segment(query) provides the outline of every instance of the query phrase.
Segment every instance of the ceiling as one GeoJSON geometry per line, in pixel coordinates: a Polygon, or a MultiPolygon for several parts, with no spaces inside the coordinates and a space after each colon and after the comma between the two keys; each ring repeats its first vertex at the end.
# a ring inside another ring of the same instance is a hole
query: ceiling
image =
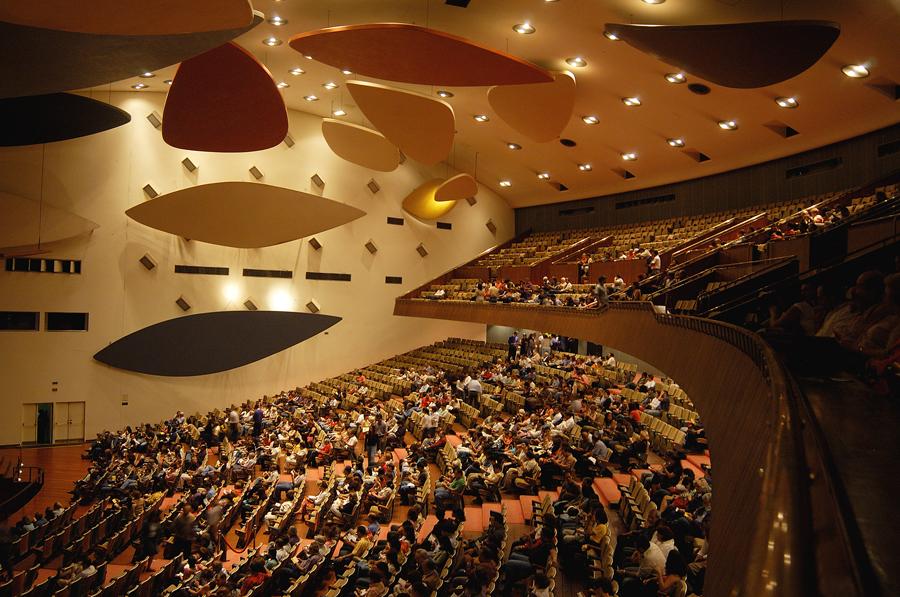
{"type": "MultiPolygon", "coordinates": [[[[553,71],[570,70],[577,78],[575,109],[561,136],[576,141],[576,147],[565,147],[557,141],[534,144],[515,132],[491,111],[485,87],[448,88],[455,96],[446,100],[455,109],[457,134],[448,165],[471,174],[517,207],[604,195],[681,181],[755,164],[832,143],[900,122],[900,105],[891,94],[900,81],[900,0],[671,0],[653,6],[640,0],[471,0],[468,8],[449,6],[441,0],[256,0],[253,6],[269,19],[276,15],[288,22],[278,27],[267,21],[236,40],[269,68],[276,80],[290,84],[282,90],[287,107],[324,117],[341,107],[348,122],[367,124],[344,86],[345,80],[358,78],[299,55],[286,42],[300,32],[331,26],[376,22],[407,22],[442,30],[518,56],[553,71]],[[728,89],[687,75],[688,82],[706,83],[712,90],[707,96],[695,95],[686,84],[669,84],[663,75],[678,70],[621,42],[603,37],[606,22],[669,25],[709,24],[785,19],[832,20],[841,25],[841,36],[821,60],[803,74],[778,84],[758,89],[728,89]],[[871,74],[865,79],[850,79],[840,72],[846,64],[867,64],[871,74]],[[783,109],[773,101],[780,96],[796,97],[799,107],[783,109]],[[542,171],[569,188],[562,193],[536,175],[542,171]],[[537,30],[528,36],[515,33],[512,26],[528,21],[537,30]],[[566,57],[583,56],[588,66],[574,69],[565,63],[566,57]],[[787,139],[774,130],[783,124],[800,133],[787,139]],[[727,132],[716,124],[721,120],[734,120],[739,128],[727,132]],[[641,99],[640,107],[625,107],[621,98],[634,96],[641,99]],[[283,42],[279,47],[267,47],[262,41],[272,35],[283,42]],[[684,138],[685,148],[671,148],[666,139],[684,138]],[[589,126],[581,120],[583,115],[596,115],[599,123],[589,126]],[[700,164],[690,153],[701,152],[711,159],[700,164]],[[474,114],[488,114],[489,122],[475,122],[474,114]],[[632,151],[638,158],[624,162],[621,155],[632,151]],[[321,86],[330,80],[340,85],[331,91],[321,86]],[[508,141],[522,145],[520,150],[506,149],[508,141]],[[288,72],[298,66],[306,73],[295,76],[288,72]],[[578,164],[590,163],[591,171],[579,171],[578,164]],[[624,179],[621,172],[626,168],[635,178],[624,179]],[[318,96],[318,102],[304,101],[306,95],[318,96]],[[512,186],[500,187],[499,181],[508,180],[512,186]]],[[[150,86],[139,93],[164,92],[175,66],[158,71],[153,79],[128,79],[102,88],[127,91],[139,81],[150,86]]],[[[396,87],[434,95],[436,88],[379,81],[396,87]]]]}

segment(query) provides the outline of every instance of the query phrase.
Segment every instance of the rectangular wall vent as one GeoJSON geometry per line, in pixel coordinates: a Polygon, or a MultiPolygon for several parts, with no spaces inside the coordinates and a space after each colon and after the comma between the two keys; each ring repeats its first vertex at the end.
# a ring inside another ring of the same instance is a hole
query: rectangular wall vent
{"type": "Polygon", "coordinates": [[[244,268],[243,271],[243,276],[248,277],[280,278],[292,278],[293,272],[289,270],[279,270],[257,269],[244,268]]]}
{"type": "Polygon", "coordinates": [[[625,209],[645,205],[657,204],[675,201],[677,195],[673,194],[666,194],[668,195],[663,195],[618,202],[614,205],[616,209],[625,209]]]}
{"type": "Polygon", "coordinates": [[[402,284],[402,277],[400,276],[386,276],[385,279],[385,283],[388,284],[402,284]]]}
{"type": "Polygon", "coordinates": [[[211,275],[229,275],[229,268],[225,267],[191,266],[193,265],[175,265],[174,269],[175,273],[188,274],[211,275]]]}
{"type": "Polygon", "coordinates": [[[561,209],[557,212],[561,216],[575,216],[588,214],[593,213],[596,209],[592,206],[587,207],[571,208],[565,209],[561,209]]]}
{"type": "Polygon", "coordinates": [[[347,282],[351,281],[351,274],[341,273],[315,272],[306,272],[306,279],[311,280],[336,281],[342,281],[347,282]]]}
{"type": "Polygon", "coordinates": [[[900,149],[900,139],[879,145],[877,149],[877,153],[878,157],[883,157],[897,153],[900,149]]]}
{"type": "Polygon", "coordinates": [[[0,331],[39,331],[39,312],[4,311],[0,311],[0,331]]]}
{"type": "Polygon", "coordinates": [[[45,331],[87,331],[88,327],[88,313],[58,312],[47,312],[45,315],[45,331]]]}
{"type": "Polygon", "coordinates": [[[788,169],[784,172],[787,179],[800,177],[832,170],[842,166],[843,159],[839,157],[829,159],[788,169]]]}
{"type": "Polygon", "coordinates": [[[393,225],[400,225],[400,226],[404,225],[404,219],[402,218],[396,217],[392,217],[388,216],[387,219],[387,223],[393,225]]]}
{"type": "Polygon", "coordinates": [[[452,228],[452,224],[447,222],[437,222],[436,225],[437,229],[447,230],[451,230],[452,228]]]}

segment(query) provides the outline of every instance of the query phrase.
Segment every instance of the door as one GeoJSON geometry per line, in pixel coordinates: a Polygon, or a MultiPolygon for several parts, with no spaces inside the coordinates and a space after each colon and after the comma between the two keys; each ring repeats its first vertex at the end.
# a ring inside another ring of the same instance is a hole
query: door
{"type": "Polygon", "coordinates": [[[59,402],[54,404],[53,413],[53,439],[54,443],[73,442],[78,442],[83,441],[84,436],[85,408],[85,402],[59,402]]]}
{"type": "Polygon", "coordinates": [[[69,402],[68,433],[68,441],[82,441],[84,437],[85,409],[85,402],[69,402]]]}
{"type": "Polygon", "coordinates": [[[22,404],[22,436],[21,440],[23,444],[28,444],[37,443],[38,436],[37,415],[37,404],[31,403],[27,404],[22,404]]]}

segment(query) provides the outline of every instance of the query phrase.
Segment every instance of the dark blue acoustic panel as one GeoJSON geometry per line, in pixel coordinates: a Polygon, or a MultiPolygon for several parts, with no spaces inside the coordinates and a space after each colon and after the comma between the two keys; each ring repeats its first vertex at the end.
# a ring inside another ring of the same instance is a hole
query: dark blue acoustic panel
{"type": "Polygon", "coordinates": [[[233,369],[259,360],[288,348],[320,333],[340,321],[340,317],[316,314],[275,311],[222,311],[185,316],[161,322],[134,332],[116,341],[94,355],[94,359],[113,367],[146,374],[164,376],[192,376],[209,374],[233,369]]]}
{"type": "Polygon", "coordinates": [[[76,138],[108,130],[128,123],[132,118],[127,112],[116,107],[90,98],[66,93],[55,93],[43,95],[15,98],[0,99],[0,121],[3,125],[0,129],[0,146],[14,146],[40,144],[76,138]]]}

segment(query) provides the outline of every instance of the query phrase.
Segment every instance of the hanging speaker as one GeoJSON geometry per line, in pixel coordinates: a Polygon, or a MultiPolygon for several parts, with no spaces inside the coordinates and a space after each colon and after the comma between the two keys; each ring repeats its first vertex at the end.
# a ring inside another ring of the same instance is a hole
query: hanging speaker
{"type": "Polygon", "coordinates": [[[175,302],[181,309],[183,311],[187,311],[191,309],[191,305],[186,301],[183,296],[179,296],[179,297],[175,302]]]}
{"type": "Polygon", "coordinates": [[[138,261],[148,270],[153,270],[157,265],[156,261],[148,254],[146,252],[138,261]]]}
{"type": "Polygon", "coordinates": [[[420,256],[424,258],[424,257],[428,255],[428,251],[427,250],[421,242],[416,248],[416,250],[420,256]]]}
{"type": "Polygon", "coordinates": [[[161,117],[158,112],[154,110],[146,116],[147,119],[154,128],[160,128],[162,122],[161,117]]]}
{"type": "Polygon", "coordinates": [[[485,224],[488,230],[493,234],[495,234],[497,230],[497,228],[494,222],[490,219],[485,224]]]}
{"type": "Polygon", "coordinates": [[[312,313],[318,313],[320,310],[320,308],[316,301],[312,299],[310,299],[306,304],[306,308],[312,313]]]}
{"type": "Polygon", "coordinates": [[[253,299],[248,298],[243,304],[246,309],[250,311],[254,311],[258,310],[258,308],[256,304],[251,300],[253,299]]]}
{"type": "Polygon", "coordinates": [[[374,194],[376,194],[380,191],[380,187],[373,177],[366,185],[370,191],[374,194]]]}
{"type": "Polygon", "coordinates": [[[477,199],[474,197],[467,197],[466,200],[470,206],[474,206],[477,202],[477,199]]]}
{"type": "Polygon", "coordinates": [[[364,244],[366,248],[371,254],[375,254],[378,250],[377,246],[374,243],[371,239],[369,241],[364,244]]]}
{"type": "Polygon", "coordinates": [[[290,148],[291,148],[295,145],[295,141],[294,140],[290,134],[287,134],[284,139],[284,143],[290,148]]]}
{"type": "Polygon", "coordinates": [[[319,189],[324,188],[325,184],[324,180],[317,174],[314,174],[311,178],[311,180],[316,187],[321,188],[319,189]]]}
{"type": "Polygon", "coordinates": [[[249,170],[251,174],[256,180],[260,180],[264,175],[263,174],[256,166],[252,166],[249,170]]]}
{"type": "Polygon", "coordinates": [[[143,192],[151,199],[156,198],[159,194],[148,182],[143,188],[143,192]]]}
{"type": "Polygon", "coordinates": [[[190,172],[194,172],[198,167],[190,160],[191,159],[187,157],[182,160],[182,165],[190,172]]]}
{"type": "Polygon", "coordinates": [[[320,242],[314,237],[310,238],[308,242],[309,242],[310,246],[312,246],[314,250],[318,250],[322,248],[322,246],[320,242]]]}

